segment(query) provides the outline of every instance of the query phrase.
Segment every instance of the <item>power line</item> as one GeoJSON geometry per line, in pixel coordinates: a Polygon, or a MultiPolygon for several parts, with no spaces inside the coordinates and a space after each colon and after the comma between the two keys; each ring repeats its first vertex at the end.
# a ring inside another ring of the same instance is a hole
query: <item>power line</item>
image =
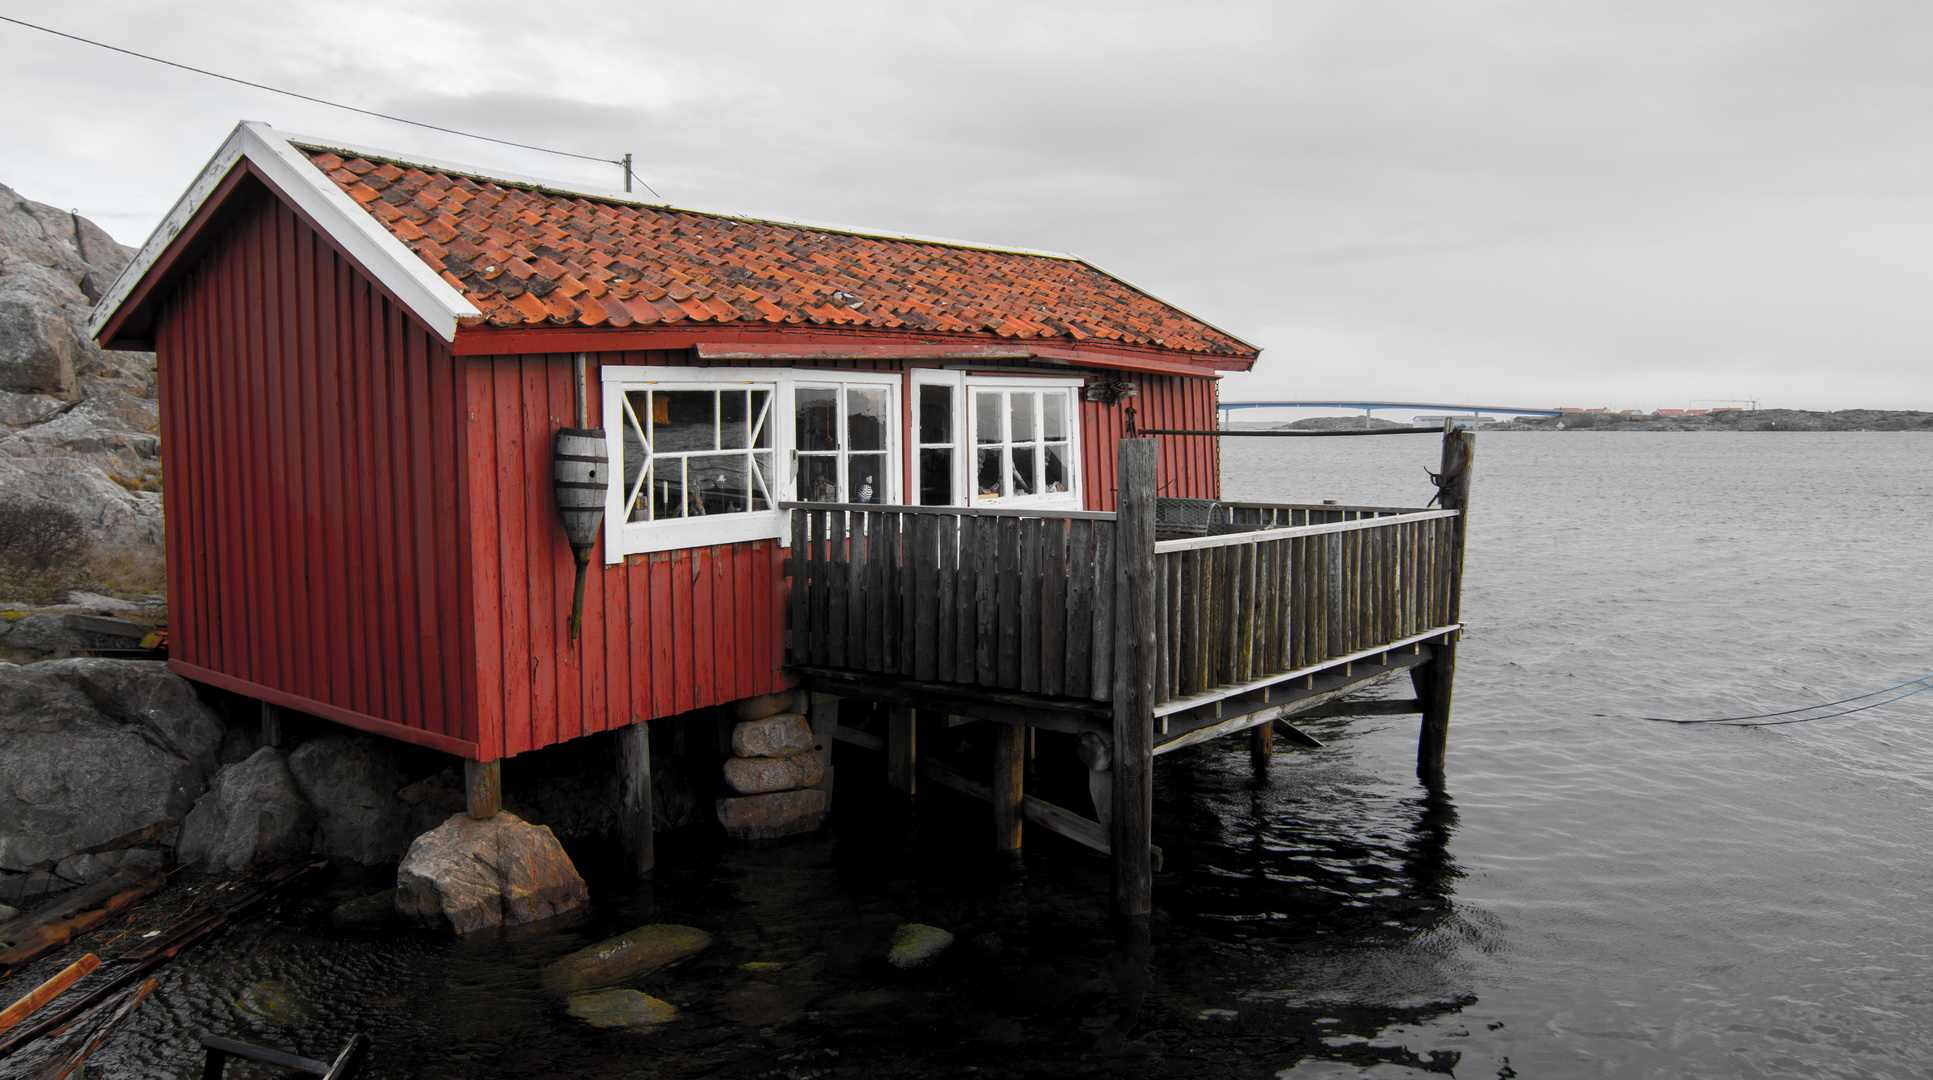
{"type": "MultiPolygon", "coordinates": [[[[605,159],[594,156],[559,150],[482,135],[400,117],[259,83],[169,60],[61,31],[0,14],[2,21],[178,69],[306,101],[404,124],[492,143],[583,160],[618,165],[626,170],[627,187],[633,175],[628,155],[623,159],[605,159]]],[[[639,181],[657,198],[664,198],[639,177],[639,181]]]]}
{"type": "Polygon", "coordinates": [[[1678,724],[1717,724],[1723,726],[1773,726],[1839,717],[1892,703],[1928,690],[1933,690],[1933,675],[1927,675],[1883,689],[1837,701],[1776,712],[1724,718],[1686,719],[1647,717],[1641,719],[1678,724]],[[1804,716],[1800,714],[1847,704],[1903,689],[1909,686],[1917,687],[1891,698],[1845,710],[1813,716],[1804,716]],[[1789,719],[1771,719],[1778,717],[1789,717],[1789,719]]]}

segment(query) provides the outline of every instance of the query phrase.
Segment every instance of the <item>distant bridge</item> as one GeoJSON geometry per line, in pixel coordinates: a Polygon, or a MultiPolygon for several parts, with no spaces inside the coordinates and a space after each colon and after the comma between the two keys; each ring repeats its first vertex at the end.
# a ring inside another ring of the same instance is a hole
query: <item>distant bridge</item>
{"type": "Polygon", "coordinates": [[[1369,412],[1379,409],[1392,408],[1427,410],[1442,410],[1447,413],[1459,413],[1468,415],[1493,414],[1548,416],[1562,416],[1561,410],[1549,408],[1394,401],[1299,400],[1295,401],[1222,401],[1217,407],[1224,413],[1238,409],[1273,408],[1336,408],[1359,409],[1369,412]]]}

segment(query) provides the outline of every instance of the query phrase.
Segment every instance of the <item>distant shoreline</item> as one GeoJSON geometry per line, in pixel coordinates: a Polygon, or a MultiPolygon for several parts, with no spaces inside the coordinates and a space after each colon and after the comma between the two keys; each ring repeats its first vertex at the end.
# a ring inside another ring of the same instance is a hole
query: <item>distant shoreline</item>
{"type": "MultiPolygon", "coordinates": [[[[1859,409],[1832,411],[1762,409],[1753,411],[1733,410],[1696,415],[1662,416],[1654,414],[1630,415],[1619,413],[1572,412],[1555,417],[1528,417],[1482,425],[1481,431],[1831,431],[1933,431],[1933,412],[1859,409]]],[[[1412,426],[1382,419],[1357,416],[1322,416],[1281,424],[1237,422],[1228,425],[1235,430],[1326,430],[1406,428],[1412,426]]]]}

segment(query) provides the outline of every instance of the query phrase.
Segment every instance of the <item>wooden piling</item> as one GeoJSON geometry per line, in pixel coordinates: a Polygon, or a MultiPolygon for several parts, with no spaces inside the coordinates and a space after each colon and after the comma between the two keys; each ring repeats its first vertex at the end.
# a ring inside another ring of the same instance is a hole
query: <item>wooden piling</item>
{"type": "Polygon", "coordinates": [[[626,862],[634,876],[647,877],[655,867],[652,775],[648,724],[635,721],[615,733],[618,742],[620,777],[620,828],[626,862]]]}
{"type": "Polygon", "coordinates": [[[282,748],[286,740],[286,724],[283,710],[280,706],[264,701],[260,708],[260,733],[262,745],[274,748],[282,748]]]}
{"type": "Polygon", "coordinates": [[[1272,758],[1274,739],[1274,723],[1270,721],[1253,726],[1250,730],[1250,749],[1252,766],[1258,772],[1266,772],[1272,758]]]}
{"type": "Polygon", "coordinates": [[[501,760],[475,761],[465,759],[465,782],[466,808],[470,817],[476,820],[484,820],[500,812],[502,803],[501,780],[501,760]]]}
{"type": "Polygon", "coordinates": [[[1000,724],[996,726],[993,767],[994,849],[1000,852],[1018,854],[1022,845],[1024,782],[1027,737],[1031,729],[1020,725],[1000,724]]]}
{"type": "MultiPolygon", "coordinates": [[[[1418,776],[1429,784],[1438,784],[1443,779],[1456,659],[1458,631],[1432,647],[1432,660],[1411,670],[1411,676],[1422,710],[1417,763],[1418,776]]],[[[1460,598],[1468,514],[1468,504],[1474,457],[1474,433],[1453,428],[1447,420],[1438,481],[1442,508],[1462,511],[1456,518],[1447,519],[1449,551],[1447,561],[1448,588],[1446,622],[1453,623],[1460,621],[1460,598]]]]}
{"type": "Polygon", "coordinates": [[[891,789],[907,795],[914,795],[917,791],[917,758],[915,712],[911,707],[892,706],[889,711],[886,755],[888,784],[891,789]]]}
{"type": "Polygon", "coordinates": [[[1121,439],[1118,450],[1114,577],[1114,667],[1113,675],[1112,810],[1109,833],[1112,880],[1112,911],[1117,918],[1133,923],[1144,920],[1152,911],[1152,749],[1154,670],[1157,658],[1155,615],[1155,537],[1156,445],[1152,439],[1121,439]]]}

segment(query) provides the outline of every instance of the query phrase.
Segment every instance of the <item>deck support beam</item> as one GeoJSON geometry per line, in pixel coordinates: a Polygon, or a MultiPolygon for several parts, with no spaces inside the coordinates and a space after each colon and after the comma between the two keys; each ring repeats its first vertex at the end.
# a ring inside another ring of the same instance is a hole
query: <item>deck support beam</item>
{"type": "MultiPolygon", "coordinates": [[[[1412,670],[1412,679],[1422,711],[1417,758],[1417,776],[1433,787],[1443,782],[1459,630],[1434,649],[1428,662],[1412,670]]],[[[1452,427],[1446,419],[1440,471],[1434,478],[1439,487],[1441,507],[1462,512],[1450,521],[1448,604],[1446,623],[1458,623],[1468,515],[1469,494],[1474,455],[1474,433],[1452,427]]]]}
{"type": "Polygon", "coordinates": [[[1111,758],[1113,807],[1109,824],[1113,916],[1131,925],[1144,923],[1152,910],[1152,875],[1153,682],[1157,655],[1155,615],[1155,540],[1156,445],[1154,439],[1138,438],[1119,441],[1116,481],[1117,501],[1115,540],[1115,639],[1111,758]]]}
{"type": "Polygon", "coordinates": [[[1019,726],[999,725],[994,732],[993,783],[993,815],[994,849],[999,852],[1018,855],[1022,846],[1024,783],[1027,739],[1030,729],[1019,726]]]}
{"type": "Polygon", "coordinates": [[[485,820],[500,812],[502,805],[501,760],[477,761],[465,759],[465,792],[467,813],[474,820],[485,820]]]}
{"type": "Polygon", "coordinates": [[[620,776],[620,827],[626,864],[633,875],[640,878],[650,875],[655,867],[652,773],[648,723],[638,721],[615,732],[618,743],[620,776]]]}

